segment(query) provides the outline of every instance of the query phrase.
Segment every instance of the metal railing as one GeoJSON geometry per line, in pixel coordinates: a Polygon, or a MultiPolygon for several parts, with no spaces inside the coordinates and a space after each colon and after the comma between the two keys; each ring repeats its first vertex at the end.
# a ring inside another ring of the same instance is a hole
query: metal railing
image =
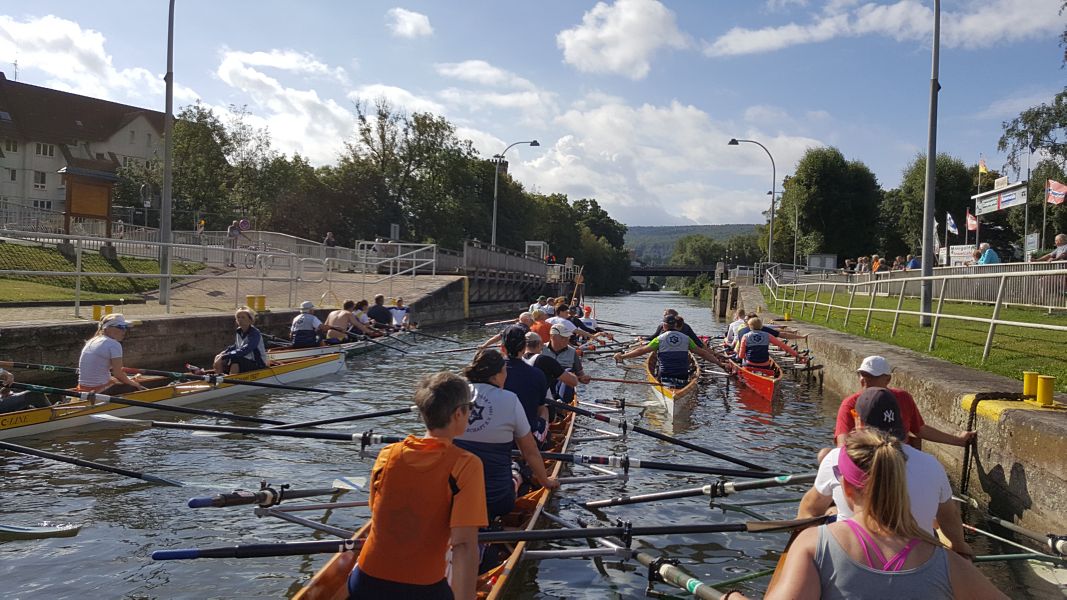
{"type": "MultiPolygon", "coordinates": [[[[786,306],[801,318],[810,309],[808,320],[815,320],[818,308],[826,309],[824,321],[828,323],[833,310],[844,310],[843,326],[847,326],[853,311],[865,314],[864,333],[869,333],[873,313],[893,314],[890,337],[896,337],[901,315],[933,318],[928,351],[935,349],[940,320],[947,319],[988,324],[988,329],[982,357],[983,362],[988,358],[998,325],[1067,332],[1067,326],[1027,321],[1012,321],[1000,319],[1001,308],[1007,305],[1052,310],[1067,310],[1067,263],[1044,263],[1044,268],[1019,270],[1005,269],[995,272],[940,274],[928,277],[913,274],[909,277],[869,276],[866,281],[841,282],[827,279],[798,283],[781,283],[772,269],[764,270],[763,279],[776,306],[786,306]],[[992,314],[989,318],[950,314],[943,311],[946,301],[954,302],[953,292],[968,295],[963,301],[970,302],[980,301],[973,295],[994,288],[992,314]],[[917,297],[922,281],[930,281],[936,294],[937,305],[933,312],[903,310],[904,299],[917,297]],[[1058,299],[1054,307],[1049,303],[1036,305],[1009,301],[1009,295],[1014,292],[1025,298],[1037,296],[1043,299],[1058,299]],[[878,297],[896,298],[896,309],[874,307],[878,297]],[[867,297],[867,307],[854,307],[857,297],[867,297]],[[831,294],[827,302],[821,300],[826,290],[831,294]],[[844,303],[839,305],[835,301],[839,296],[844,303]],[[814,300],[808,297],[814,291],[814,300]]],[[[1019,263],[1031,266],[1035,263],[1019,263]]],[[[954,269],[971,267],[948,267],[954,269]]]]}

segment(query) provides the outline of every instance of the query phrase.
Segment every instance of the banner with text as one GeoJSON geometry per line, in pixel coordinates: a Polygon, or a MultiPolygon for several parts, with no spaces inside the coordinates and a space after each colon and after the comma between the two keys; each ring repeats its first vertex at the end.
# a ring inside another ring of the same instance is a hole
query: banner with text
{"type": "Polygon", "coordinates": [[[987,214],[1011,207],[1024,205],[1027,200],[1027,181],[1012,184],[999,190],[995,190],[972,196],[975,201],[975,215],[987,214]]]}

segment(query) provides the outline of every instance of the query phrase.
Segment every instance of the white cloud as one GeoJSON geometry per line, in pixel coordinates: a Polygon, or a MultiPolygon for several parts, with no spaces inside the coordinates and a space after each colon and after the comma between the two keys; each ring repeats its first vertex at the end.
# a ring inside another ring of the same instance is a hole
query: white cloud
{"type": "Polygon", "coordinates": [[[535,87],[531,82],[511,72],[498,68],[483,60],[469,60],[457,63],[440,63],[435,66],[436,71],[443,76],[492,87],[505,87],[525,89],[531,89],[535,87]]]}
{"type": "Polygon", "coordinates": [[[410,91],[399,87],[382,84],[370,84],[361,86],[347,94],[349,99],[355,101],[364,101],[373,102],[380,98],[387,100],[392,106],[401,108],[408,112],[427,112],[442,116],[445,111],[442,105],[429,99],[418,96],[410,91]]]}
{"type": "MultiPolygon", "coordinates": [[[[483,157],[490,157],[498,153],[506,147],[507,143],[496,136],[476,128],[465,126],[457,126],[455,131],[457,138],[470,140],[476,151],[483,157]]],[[[512,151],[517,151],[521,147],[517,147],[512,151]]]]}
{"type": "Polygon", "coordinates": [[[413,38],[432,35],[434,31],[427,16],[423,14],[397,7],[389,10],[386,14],[387,25],[396,37],[413,38]]]}
{"type": "Polygon", "coordinates": [[[1004,120],[1013,119],[1023,111],[1041,104],[1049,104],[1057,93],[1063,89],[1051,88],[1047,90],[1016,90],[1009,95],[993,100],[986,108],[971,116],[976,119],[999,119],[1004,120]]]}
{"type": "Polygon", "coordinates": [[[766,0],[766,7],[768,11],[775,12],[786,10],[795,7],[802,7],[807,6],[809,0],[766,0]]]}
{"type": "MultiPolygon", "coordinates": [[[[879,35],[902,41],[928,43],[932,33],[932,10],[927,3],[916,0],[901,0],[888,4],[869,2],[859,6],[853,0],[832,0],[818,17],[806,24],[790,23],[785,25],[755,29],[734,27],[712,42],[705,42],[704,53],[709,56],[732,56],[777,51],[791,46],[823,42],[834,38],[879,35]]],[[[1061,31],[1062,19],[1059,14],[1060,0],[990,0],[982,4],[968,2],[957,12],[941,11],[942,45],[948,48],[985,48],[1026,39],[1052,35],[1061,31]]]]}
{"type": "Polygon", "coordinates": [[[224,51],[216,75],[226,84],[248,95],[258,110],[253,110],[262,118],[254,123],[264,125],[270,130],[274,144],[284,152],[299,152],[315,164],[322,164],[334,161],[354,129],[355,119],[353,114],[333,100],[322,98],[315,89],[298,89],[285,86],[275,78],[264,73],[257,67],[268,67],[295,73],[336,76],[338,71],[318,62],[313,56],[274,50],[270,52],[254,52],[224,51]]]}
{"type": "Polygon", "coordinates": [[[714,121],[707,113],[693,106],[680,103],[633,106],[607,98],[597,106],[587,98],[580,109],[577,104],[555,120],[558,129],[568,132],[533,160],[514,165],[516,176],[543,189],[564,192],[573,198],[594,197],[616,218],[631,224],[652,224],[761,222],[761,212],[767,208],[766,193],[770,185],[770,164],[759,148],[731,147],[726,144],[732,136],[761,140],[773,153],[781,175],[788,172],[807,148],[823,145],[819,140],[752,129],[739,131],[727,123],[714,121]],[[740,175],[732,187],[723,187],[722,180],[740,175]]]}
{"type": "Polygon", "coordinates": [[[165,88],[162,76],[143,68],[116,68],[112,56],[105,51],[106,37],[101,33],[91,29],[84,29],[77,23],[52,15],[41,17],[29,17],[21,21],[9,16],[0,15],[0,62],[11,63],[18,59],[19,69],[25,72],[39,71],[48,78],[42,84],[47,87],[99,98],[127,101],[131,99],[159,101],[165,88]]]}
{"type": "Polygon", "coordinates": [[[600,1],[589,11],[584,14],[581,25],[560,32],[557,36],[557,45],[563,50],[565,62],[584,72],[621,74],[635,80],[644,78],[650,70],[651,57],[661,48],[686,48],[690,43],[689,38],[677,28],[674,14],[657,0],[617,0],[612,6],[600,1]]]}

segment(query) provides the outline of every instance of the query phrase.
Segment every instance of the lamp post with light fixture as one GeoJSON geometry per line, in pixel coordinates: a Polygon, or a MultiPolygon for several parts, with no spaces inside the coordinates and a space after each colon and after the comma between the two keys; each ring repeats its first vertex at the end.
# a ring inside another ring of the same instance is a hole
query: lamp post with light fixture
{"type": "Polygon", "coordinates": [[[503,160],[504,156],[509,149],[514,146],[523,144],[527,144],[533,147],[537,147],[541,144],[536,140],[522,141],[513,143],[507,146],[500,154],[494,155],[495,163],[494,178],[493,210],[492,215],[491,246],[496,247],[497,216],[498,198],[498,184],[500,164],[503,160]]]}
{"type": "Polygon", "coordinates": [[[732,138],[727,145],[737,146],[741,143],[752,143],[761,147],[767,154],[770,159],[772,166],[772,187],[771,191],[772,199],[771,208],[769,218],[768,234],[767,253],[767,262],[772,262],[772,254],[775,210],[774,203],[774,193],[776,186],[776,169],[773,157],[767,148],[758,141],[752,140],[732,138]]]}

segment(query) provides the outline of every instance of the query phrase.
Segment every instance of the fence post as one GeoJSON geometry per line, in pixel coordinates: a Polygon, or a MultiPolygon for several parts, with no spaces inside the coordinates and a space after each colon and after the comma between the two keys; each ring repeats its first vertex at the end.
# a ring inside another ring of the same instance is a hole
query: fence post
{"type": "Polygon", "coordinates": [[[238,259],[238,252],[240,251],[235,249],[233,254],[234,260],[235,288],[234,303],[235,310],[239,308],[240,288],[240,266],[237,265],[238,259]]]}
{"type": "Polygon", "coordinates": [[[819,283],[817,287],[816,296],[815,300],[813,302],[812,310],[809,319],[814,321],[815,314],[819,301],[821,297],[822,288],[823,284],[819,283]]]}
{"type": "Polygon", "coordinates": [[[836,292],[837,284],[832,284],[831,291],[831,295],[828,303],[826,316],[824,322],[828,323],[830,319],[831,314],[834,304],[833,304],[836,292]]]}
{"type": "Polygon", "coordinates": [[[892,327],[890,337],[895,337],[898,326],[906,284],[906,282],[902,277],[901,282],[901,287],[892,327]]]}
{"type": "Polygon", "coordinates": [[[938,301],[936,312],[932,324],[931,338],[928,347],[928,351],[933,351],[936,343],[936,338],[939,326],[939,319],[942,312],[946,289],[948,283],[948,279],[943,279],[938,301]]]}
{"type": "Polygon", "coordinates": [[[870,300],[865,320],[864,331],[865,334],[869,332],[870,322],[871,322],[873,306],[877,297],[878,285],[877,280],[873,280],[873,286],[870,292],[870,300]]]}
{"type": "Polygon", "coordinates": [[[81,285],[82,257],[82,239],[78,238],[75,248],[76,256],[76,271],[75,304],[75,317],[80,318],[80,307],[81,285]]]}
{"type": "Polygon", "coordinates": [[[995,333],[996,325],[996,321],[999,317],[999,314],[1002,303],[1002,295],[1005,285],[1006,277],[1002,276],[999,284],[996,301],[987,337],[983,351],[982,362],[985,362],[990,352],[993,338],[995,333]]]}
{"type": "Polygon", "coordinates": [[[856,284],[852,283],[848,285],[850,285],[850,294],[848,304],[846,308],[844,321],[843,322],[842,327],[847,327],[848,322],[852,308],[853,303],[855,295],[856,284]]]}

